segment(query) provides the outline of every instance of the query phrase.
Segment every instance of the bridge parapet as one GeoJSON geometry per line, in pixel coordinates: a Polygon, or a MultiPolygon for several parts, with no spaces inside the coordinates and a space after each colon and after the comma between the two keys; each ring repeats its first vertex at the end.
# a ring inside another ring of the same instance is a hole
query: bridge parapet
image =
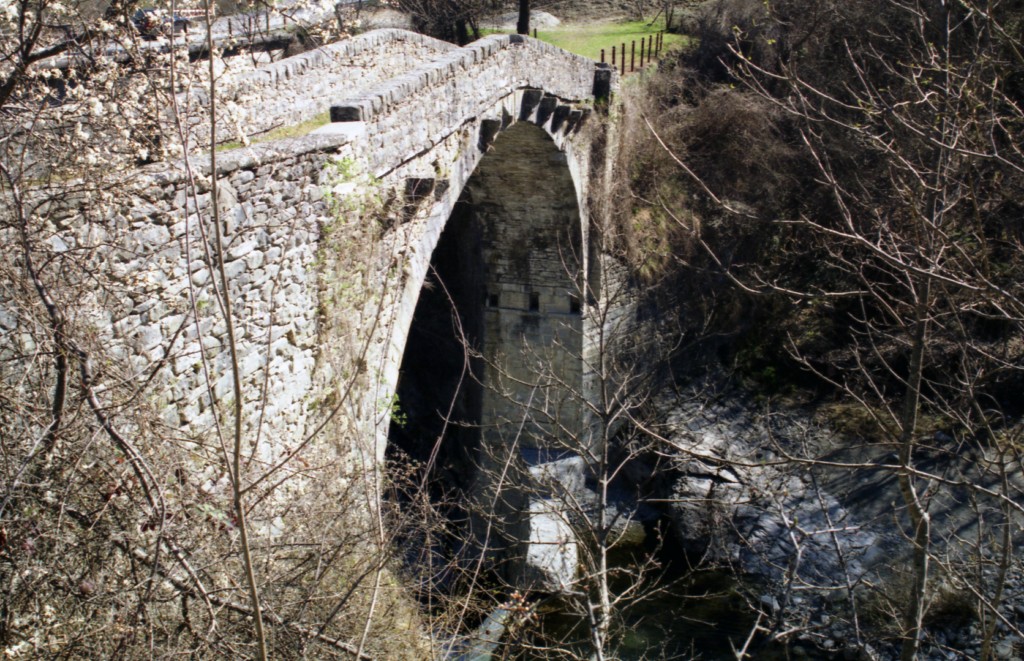
{"type": "Polygon", "coordinates": [[[544,94],[554,106],[587,103],[592,99],[599,65],[593,61],[531,38],[514,35],[493,35],[462,48],[440,56],[417,68],[367,89],[365,93],[331,105],[331,117],[333,122],[366,122],[368,155],[373,173],[381,177],[397,164],[403,163],[432,148],[516,90],[531,89],[544,90],[544,94]]]}
{"type": "MultiPolygon", "coordinates": [[[[366,121],[384,116],[412,95],[436,88],[447,93],[444,100],[452,101],[458,92],[466,92],[467,84],[452,90],[450,83],[468,78],[469,84],[489,83],[488,88],[499,85],[504,92],[523,87],[543,88],[551,94],[573,101],[581,101],[592,96],[595,65],[593,61],[531,38],[518,35],[492,35],[440,56],[406,73],[391,77],[359,95],[332,105],[332,121],[366,121]]],[[[462,98],[480,108],[479,94],[461,94],[462,98]]]]}
{"type": "MultiPolygon", "coordinates": [[[[255,135],[278,127],[295,125],[327,111],[338,98],[389,79],[432,58],[457,49],[454,45],[416,33],[395,29],[379,29],[220,80],[217,86],[217,98],[220,114],[217,130],[220,140],[237,140],[240,134],[255,135]]],[[[208,106],[210,98],[206,89],[198,88],[179,94],[178,107],[189,108],[195,119],[192,131],[193,144],[207,144],[209,140],[208,106]]]]}

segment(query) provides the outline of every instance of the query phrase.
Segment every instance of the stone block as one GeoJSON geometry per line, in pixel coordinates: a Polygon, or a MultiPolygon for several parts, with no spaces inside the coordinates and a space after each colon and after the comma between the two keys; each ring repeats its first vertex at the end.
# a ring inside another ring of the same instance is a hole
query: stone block
{"type": "Polygon", "coordinates": [[[229,370],[224,373],[215,381],[213,391],[217,401],[222,400],[226,397],[233,394],[233,375],[230,370],[229,370]]]}
{"type": "Polygon", "coordinates": [[[523,92],[519,115],[519,121],[528,121],[540,103],[544,95],[543,91],[538,89],[528,89],[523,92]]]}
{"type": "Polygon", "coordinates": [[[525,565],[520,588],[550,593],[560,593],[571,589],[576,580],[579,565],[577,540],[564,514],[560,511],[555,501],[531,499],[529,507],[529,537],[526,546],[525,565]]]}
{"type": "Polygon", "coordinates": [[[232,261],[240,259],[250,254],[257,246],[257,242],[253,240],[249,240],[229,247],[227,254],[227,261],[232,261]]]}
{"type": "Polygon", "coordinates": [[[246,169],[242,169],[233,174],[230,180],[232,185],[238,190],[250,182],[255,178],[255,174],[252,170],[246,169]]]}
{"type": "Polygon", "coordinates": [[[11,331],[17,328],[18,324],[17,316],[6,309],[0,307],[0,329],[7,331],[11,331]]]}
{"type": "Polygon", "coordinates": [[[229,280],[233,280],[237,278],[245,271],[246,267],[244,261],[235,261],[225,264],[224,269],[226,276],[229,280]]]}
{"type": "Polygon", "coordinates": [[[184,314],[172,314],[162,317],[159,321],[160,325],[165,335],[170,336],[176,333],[181,329],[186,317],[184,314]]]}
{"type": "Polygon", "coordinates": [[[142,350],[148,350],[158,345],[162,342],[164,337],[159,323],[155,323],[150,325],[140,326],[135,332],[135,343],[138,348],[142,350]]]}
{"type": "Polygon", "coordinates": [[[172,370],[175,375],[191,374],[196,366],[200,363],[200,358],[197,352],[198,348],[193,345],[186,349],[184,349],[175,356],[172,363],[172,370]]]}

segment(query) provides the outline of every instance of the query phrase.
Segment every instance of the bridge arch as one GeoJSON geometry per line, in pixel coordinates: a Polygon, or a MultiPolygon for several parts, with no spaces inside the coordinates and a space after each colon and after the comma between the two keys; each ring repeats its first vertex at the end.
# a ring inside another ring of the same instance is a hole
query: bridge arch
{"type": "MultiPolygon", "coordinates": [[[[497,119],[483,120],[462,138],[476,149],[457,151],[463,159],[473,158],[473,166],[452,168],[460,177],[440,185],[441,192],[431,206],[421,248],[410,252],[409,276],[393,329],[389,367],[383,401],[400,403],[401,425],[382,415],[376,433],[382,447],[400,448],[430,466],[445,502],[456,503],[467,533],[478,540],[474,552],[486,552],[514,585],[558,591],[573,581],[576,570],[576,542],[557,503],[545,496],[542,474],[557,462],[567,465],[559,472],[574,481],[582,480],[583,461],[575,455],[584,417],[584,340],[587,282],[586,152],[576,152],[573,136],[580,125],[566,126],[537,109],[535,90],[513,93],[497,119]]],[[[406,189],[438,190],[439,184],[414,176],[406,189]]]]}
{"type": "MultiPolygon", "coordinates": [[[[420,323],[431,306],[448,305],[447,298],[455,299],[462,327],[475,351],[483,352],[493,364],[476,361],[475,377],[485,381],[483,390],[457,401],[456,408],[500,436],[504,434],[494,423],[522,419],[522,404],[531,393],[509,384],[542,378],[538,371],[523,364],[522,347],[555,371],[542,377],[577,384],[571,393],[554,394],[551,383],[543,391],[552,406],[578,396],[582,389],[582,343],[587,269],[589,150],[585,140],[575,139],[589,114],[533,88],[511,92],[461,133],[454,163],[439,166],[436,158],[429,163],[433,172],[448,172],[449,178],[437,177],[414,163],[401,170],[398,184],[409,196],[431,195],[425,230],[409,252],[404,269],[407,276],[393,323],[387,353],[383,358],[377,401],[392,402],[397,395],[403,406],[417,406],[399,390],[429,390],[423,380],[455,369],[457,347],[451,346],[447,369],[418,376],[402,366],[406,355],[422,358],[431,345],[412,326],[420,323]]],[[[378,455],[383,457],[390,426],[387,416],[377,416],[378,455]]],[[[538,422],[529,429],[527,447],[542,448],[541,438],[551,432],[538,422]]],[[[451,392],[434,392],[434,408],[451,403],[451,392]]],[[[567,410],[551,410],[551,423],[567,424],[567,410]]],[[[431,333],[437,329],[437,319],[422,332],[431,333]]]]}
{"type": "Polygon", "coordinates": [[[415,210],[403,217],[400,243],[407,242],[393,250],[403,273],[397,291],[388,291],[390,319],[384,337],[386,344],[372,352],[369,373],[373,382],[361,397],[360,411],[375,411],[372,421],[360,413],[361,436],[374,438],[373,456],[383,460],[391,407],[412,319],[432,255],[460,197],[484,156],[494,149],[503,133],[524,122],[544,130],[570,176],[578,209],[581,272],[587,272],[587,187],[590,176],[590,145],[584,128],[598,100],[609,98],[615,86],[614,70],[534,39],[518,35],[493,35],[435,58],[428,63],[330,106],[331,125],[319,131],[345,139],[350,153],[357,154],[364,171],[404,199],[406,208],[415,210]]]}

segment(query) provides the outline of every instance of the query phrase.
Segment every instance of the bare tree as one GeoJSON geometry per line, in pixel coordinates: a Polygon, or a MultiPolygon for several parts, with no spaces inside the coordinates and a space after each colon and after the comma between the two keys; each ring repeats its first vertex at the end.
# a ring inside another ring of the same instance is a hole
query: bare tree
{"type": "Polygon", "coordinates": [[[432,36],[463,45],[472,40],[480,37],[480,23],[483,16],[503,4],[494,0],[396,0],[397,7],[412,16],[417,29],[432,36]]]}
{"type": "MultiPolygon", "coordinates": [[[[0,445],[0,645],[10,658],[144,656],[154,651],[222,657],[384,657],[396,631],[417,632],[417,607],[387,591],[394,549],[388,510],[375,505],[383,474],[324,440],[360,447],[350,410],[375,329],[388,325],[386,299],[351,301],[351,282],[322,282],[326,304],[344,305],[344,328],[321,328],[351,339],[332,363],[340,375],[322,402],[299,403],[312,414],[308,433],[271,448],[275,401],[265,369],[283,332],[275,302],[283,298],[281,273],[267,278],[268,297],[256,307],[239,296],[239,279],[231,274],[231,247],[254,228],[224,215],[237,209],[229,177],[218,178],[217,87],[222,77],[213,59],[192,65],[183,39],[166,40],[166,49],[147,47],[130,23],[105,21],[80,8],[45,2],[4,5],[0,18],[4,56],[0,69],[0,234],[11,249],[0,259],[0,445]],[[171,160],[169,183],[181,201],[173,203],[139,165],[171,160]],[[208,90],[207,117],[196,116],[178,93],[200,83],[208,90]],[[212,126],[207,145],[190,144],[193,124],[212,126]],[[175,384],[195,386],[189,414],[180,406],[190,395],[170,396],[175,384]]],[[[353,242],[325,259],[341,259],[339,278],[382,278],[376,289],[387,292],[387,274],[374,271],[383,243],[397,241],[382,205],[367,202],[350,209],[335,194],[345,163],[310,162],[310,205],[323,218],[323,242],[353,242]]],[[[281,250],[310,240],[310,228],[288,219],[266,225],[269,241],[281,250]]],[[[289,336],[298,344],[315,340],[315,322],[289,336]]],[[[420,654],[418,633],[403,645],[410,657],[420,654]]],[[[263,173],[272,177],[279,166],[270,162],[263,173]]],[[[206,52],[219,55],[208,33],[206,52]]]]}
{"type": "MultiPolygon", "coordinates": [[[[728,20],[730,34],[715,55],[742,93],[721,93],[719,103],[743,98],[765,109],[764,121],[789,154],[794,179],[803,181],[803,204],[773,207],[770,194],[745,198],[747,181],[730,190],[702,161],[701,142],[675,142],[649,123],[704,203],[687,209],[662,193],[660,208],[678,222],[698,250],[743,293],[791,301],[794,306],[820,306],[831,314],[832,352],[823,355],[808,330],[809,314],[785,333],[790,357],[857,407],[868,423],[861,433],[893,455],[870,454],[898,483],[901,525],[909,548],[908,581],[898,599],[900,659],[918,658],[927,633],[926,620],[943,584],[964,587],[980,565],[998,569],[984,590],[972,590],[978,612],[987,623],[984,655],[991,654],[991,621],[1007,622],[999,604],[1014,545],[1013,522],[1020,514],[1019,466],[1012,446],[1019,434],[1006,384],[1018,382],[1021,356],[1017,343],[1022,319],[1018,238],[1005,224],[1024,169],[1019,147],[1020,99],[1007,77],[1019,61],[1020,43],[1006,26],[1019,19],[1018,9],[1005,5],[932,5],[911,2],[857,3],[809,11],[802,2],[780,3],[765,11],[738,3],[718,6],[754,12],[728,20]],[[747,254],[721,243],[722,228],[764,227],[781,251],[747,254]],[[972,515],[950,513],[965,497],[975,503],[972,515]],[[969,525],[978,537],[969,542],[958,535],[959,525],[969,525]],[[695,207],[704,209],[704,223],[695,220],[695,207]]],[[[871,462],[839,461],[834,466],[867,470],[871,462]]],[[[790,456],[798,462],[821,458],[790,456]]]]}
{"type": "Polygon", "coordinates": [[[518,7],[518,13],[517,26],[516,30],[518,34],[530,34],[530,0],[519,0],[518,7]]]}

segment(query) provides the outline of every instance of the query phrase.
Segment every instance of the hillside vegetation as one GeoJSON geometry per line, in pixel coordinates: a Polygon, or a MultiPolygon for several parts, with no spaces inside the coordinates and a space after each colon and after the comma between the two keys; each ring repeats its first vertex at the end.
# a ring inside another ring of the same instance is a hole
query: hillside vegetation
{"type": "Polygon", "coordinates": [[[900,492],[897,513],[909,546],[907,573],[888,612],[900,658],[917,658],[938,584],[973,585],[965,606],[975,615],[979,658],[989,658],[1004,578],[1019,569],[1013,550],[1021,513],[1018,487],[1024,360],[1024,250],[1022,125],[1024,97],[1023,5],[1019,2],[959,3],[874,0],[847,2],[718,0],[702,5],[689,19],[696,44],[648,78],[644,87],[624,90],[617,201],[617,238],[666,305],[677,304],[689,341],[679,363],[692,370],[716,361],[740,376],[768,401],[784,394],[823,405],[837,430],[884,455],[900,492]],[[955,489],[959,497],[975,503],[977,539],[970,542],[977,564],[966,563],[967,542],[932,516],[933,506],[955,489]],[[995,477],[1003,486],[981,493],[974,470],[995,477]]]}
{"type": "MultiPolygon", "coordinates": [[[[970,349],[993,351],[1006,360],[985,381],[985,392],[1003,407],[1015,408],[1020,379],[1021,186],[1024,169],[1020,137],[1024,72],[1018,35],[1024,10],[1004,4],[987,16],[969,4],[961,11],[925,9],[923,4],[864,1],[839,5],[794,1],[770,4],[730,0],[706,4],[690,25],[697,44],[663,64],[642,89],[626,92],[620,165],[625,182],[619,220],[642,273],[679,272],[694,290],[691,301],[714,297],[720,317],[714,328],[733,333],[721,356],[752,369],[771,366],[803,384],[803,368],[851,367],[856,345],[869,339],[883,357],[899,354],[919,302],[931,311],[930,362],[945,372],[970,349]],[[742,331],[756,327],[756,338],[742,331]]],[[[897,369],[889,386],[899,390],[897,369]]]]}

